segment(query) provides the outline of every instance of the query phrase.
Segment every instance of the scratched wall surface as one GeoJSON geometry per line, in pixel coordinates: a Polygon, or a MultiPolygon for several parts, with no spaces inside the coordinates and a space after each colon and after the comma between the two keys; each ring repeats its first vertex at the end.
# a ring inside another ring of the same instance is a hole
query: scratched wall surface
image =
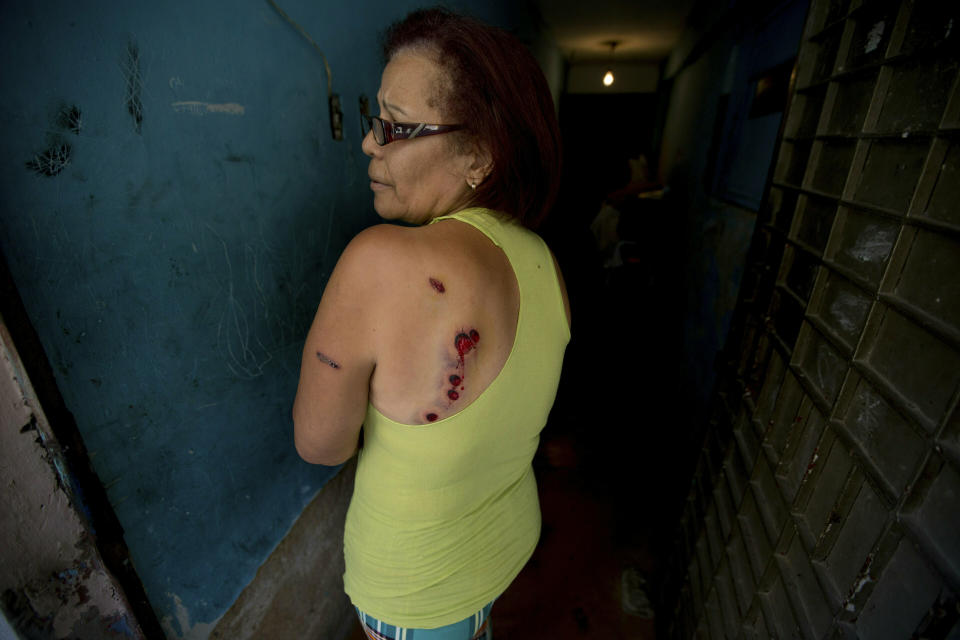
{"type": "MultiPolygon", "coordinates": [[[[290,413],[303,338],[329,272],[350,236],[377,220],[370,204],[357,103],[362,93],[374,100],[380,77],[379,30],[414,6],[413,2],[320,3],[292,0],[280,4],[311,35],[327,55],[343,108],[344,141],[331,139],[323,62],[313,48],[264,1],[204,4],[177,0],[170,2],[5,3],[0,11],[0,53],[11,63],[0,69],[0,139],[0,244],[29,313],[125,533],[133,561],[153,605],[171,635],[200,636],[227,609],[306,504],[336,470],[300,463],[292,445],[290,413]]],[[[507,26],[512,17],[505,3],[470,3],[481,18],[507,26]]]]}

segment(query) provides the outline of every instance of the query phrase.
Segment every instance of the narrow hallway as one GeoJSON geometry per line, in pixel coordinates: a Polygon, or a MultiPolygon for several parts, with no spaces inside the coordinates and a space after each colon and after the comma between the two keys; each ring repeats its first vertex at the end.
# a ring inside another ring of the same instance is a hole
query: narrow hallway
{"type": "Polygon", "coordinates": [[[637,581],[623,577],[649,574],[654,567],[654,560],[642,531],[636,528],[626,530],[624,518],[618,517],[619,505],[614,493],[604,491],[595,480],[591,480],[581,447],[575,436],[545,434],[535,465],[540,490],[543,525],[540,543],[529,563],[497,603],[493,620],[497,640],[520,638],[622,638],[632,640],[651,640],[655,637],[652,610],[631,586],[637,581]]]}

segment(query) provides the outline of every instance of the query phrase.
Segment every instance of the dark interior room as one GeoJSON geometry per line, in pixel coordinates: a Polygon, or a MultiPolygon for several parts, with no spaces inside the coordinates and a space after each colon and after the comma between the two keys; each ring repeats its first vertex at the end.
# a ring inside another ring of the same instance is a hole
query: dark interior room
{"type": "MultiPolygon", "coordinates": [[[[557,395],[532,462],[543,519],[534,554],[492,608],[487,639],[960,638],[960,62],[960,6],[933,0],[594,0],[458,0],[445,6],[511,32],[535,56],[552,94],[564,153],[559,195],[539,233],[552,250],[566,283],[572,320],[557,395]]],[[[354,5],[298,0],[244,0],[239,3],[56,1],[0,7],[3,169],[0,173],[0,423],[0,639],[368,639],[344,588],[344,523],[354,489],[357,455],[340,465],[308,464],[297,455],[291,418],[305,338],[334,267],[352,237],[381,221],[372,205],[363,141],[378,104],[384,29],[427,2],[366,0],[354,5]]]]}

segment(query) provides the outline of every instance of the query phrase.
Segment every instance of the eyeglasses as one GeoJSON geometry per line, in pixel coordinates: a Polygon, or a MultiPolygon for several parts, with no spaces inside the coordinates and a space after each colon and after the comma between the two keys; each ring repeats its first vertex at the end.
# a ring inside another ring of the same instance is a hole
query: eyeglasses
{"type": "Polygon", "coordinates": [[[403,140],[430,135],[440,134],[462,129],[464,125],[450,125],[419,123],[394,123],[375,116],[365,116],[368,124],[378,145],[383,146],[397,140],[403,140]]]}

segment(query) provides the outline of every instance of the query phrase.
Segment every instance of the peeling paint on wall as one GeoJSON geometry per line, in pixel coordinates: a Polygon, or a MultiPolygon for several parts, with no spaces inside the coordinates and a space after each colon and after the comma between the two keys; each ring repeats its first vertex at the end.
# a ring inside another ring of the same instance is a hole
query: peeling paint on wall
{"type": "Polygon", "coordinates": [[[880,21],[875,23],[867,35],[864,52],[868,53],[872,52],[878,48],[882,40],[883,34],[885,30],[885,21],[880,21]]]}
{"type": "Polygon", "coordinates": [[[223,103],[219,104],[197,101],[180,101],[171,103],[171,107],[178,112],[184,112],[196,115],[204,115],[208,113],[213,113],[235,115],[244,115],[245,111],[245,106],[235,103],[223,103]]]}
{"type": "Polygon", "coordinates": [[[0,511],[4,515],[0,529],[0,603],[4,616],[21,636],[28,638],[142,638],[139,626],[133,618],[119,585],[103,565],[91,534],[72,497],[73,484],[60,457],[59,449],[4,324],[0,321],[0,424],[23,426],[0,430],[0,511]]]}
{"type": "Polygon", "coordinates": [[[166,596],[174,602],[175,617],[166,615],[161,621],[162,626],[169,637],[184,640],[204,640],[208,638],[213,630],[215,624],[198,622],[191,626],[189,612],[178,595],[167,591],[166,596]]]}

